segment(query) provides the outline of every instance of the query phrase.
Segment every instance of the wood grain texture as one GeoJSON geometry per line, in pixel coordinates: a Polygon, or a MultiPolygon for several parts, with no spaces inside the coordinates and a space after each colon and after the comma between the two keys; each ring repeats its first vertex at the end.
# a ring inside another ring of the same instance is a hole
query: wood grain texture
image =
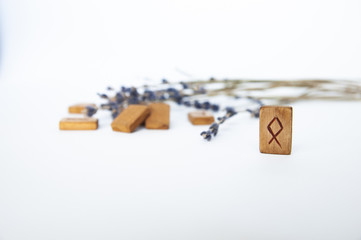
{"type": "Polygon", "coordinates": [[[96,130],[98,127],[98,119],[94,118],[63,118],[59,123],[59,129],[62,130],[96,130]]]}
{"type": "Polygon", "coordinates": [[[197,112],[192,112],[188,113],[188,118],[190,122],[194,125],[208,125],[213,123],[214,122],[214,118],[212,114],[210,112],[204,111],[195,111],[197,112]]]}
{"type": "Polygon", "coordinates": [[[111,125],[112,129],[115,131],[125,132],[130,133],[134,131],[139,125],[143,123],[150,113],[150,108],[144,105],[129,105],[126,109],[121,112],[113,121],[111,125]]]}
{"type": "Polygon", "coordinates": [[[276,106],[263,106],[260,110],[260,129],[259,133],[260,141],[260,152],[264,153],[277,154],[284,154],[286,155],[291,154],[292,142],[292,119],[293,111],[292,107],[276,106]]]}
{"type": "Polygon", "coordinates": [[[170,107],[168,104],[162,103],[153,103],[147,106],[150,108],[150,113],[149,117],[145,120],[145,125],[147,129],[169,129],[170,115],[170,107]]]}
{"type": "Polygon", "coordinates": [[[97,108],[96,104],[90,103],[78,103],[80,104],[76,104],[69,106],[68,111],[70,113],[75,114],[79,114],[84,112],[86,107],[87,106],[91,106],[95,108],[97,108]]]}

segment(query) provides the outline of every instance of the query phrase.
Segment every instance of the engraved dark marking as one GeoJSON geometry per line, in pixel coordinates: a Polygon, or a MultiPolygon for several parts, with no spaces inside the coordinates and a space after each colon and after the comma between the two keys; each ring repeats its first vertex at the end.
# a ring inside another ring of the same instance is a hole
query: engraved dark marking
{"type": "Polygon", "coordinates": [[[274,139],[278,145],[282,148],[281,144],[280,143],[276,137],[280,134],[283,129],[283,127],[281,121],[277,118],[279,117],[274,117],[272,121],[268,124],[267,128],[268,130],[272,136],[272,137],[268,144],[271,144],[274,139]],[[280,129],[275,133],[272,131],[271,126],[276,120],[280,127],[280,129]]]}

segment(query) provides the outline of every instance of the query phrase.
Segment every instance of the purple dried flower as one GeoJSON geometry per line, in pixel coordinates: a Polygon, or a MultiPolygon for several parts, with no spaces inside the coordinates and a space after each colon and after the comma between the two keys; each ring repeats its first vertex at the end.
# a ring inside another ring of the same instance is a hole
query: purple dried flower
{"type": "Polygon", "coordinates": [[[185,82],[180,82],[181,86],[182,84],[183,89],[188,89],[189,88],[188,84],[184,83],[185,82]]]}
{"type": "Polygon", "coordinates": [[[123,97],[122,93],[118,92],[116,94],[116,101],[119,105],[120,104],[124,101],[124,95],[123,97]]]}
{"type": "Polygon", "coordinates": [[[156,99],[156,95],[154,91],[149,90],[145,90],[143,96],[142,95],[143,100],[155,101],[156,99]]]}
{"type": "Polygon", "coordinates": [[[167,97],[163,94],[158,98],[163,101],[167,99],[167,97]]]}
{"type": "Polygon", "coordinates": [[[139,99],[136,97],[130,97],[128,100],[128,104],[139,104],[139,99]]]}
{"type": "Polygon", "coordinates": [[[202,104],[197,100],[195,100],[194,103],[194,107],[197,109],[202,109],[202,104]]]}
{"type": "Polygon", "coordinates": [[[248,96],[250,97],[247,97],[248,99],[256,103],[260,106],[263,106],[264,104],[261,100],[253,97],[248,96]]]}
{"type": "Polygon", "coordinates": [[[213,134],[214,138],[217,134],[219,129],[220,124],[222,124],[228,119],[233,116],[237,114],[233,107],[227,107],[226,109],[226,113],[224,116],[216,118],[218,122],[216,122],[212,123],[208,131],[205,131],[201,133],[201,137],[202,135],[204,139],[211,140],[211,137],[208,137],[207,133],[209,132],[209,134],[213,134]]]}
{"type": "Polygon", "coordinates": [[[203,109],[208,110],[210,109],[211,105],[208,101],[204,102],[203,101],[202,107],[203,109]]]}
{"type": "Polygon", "coordinates": [[[215,136],[216,136],[218,132],[219,124],[218,123],[214,123],[209,127],[211,128],[209,128],[211,133],[215,136]]]}
{"type": "Polygon", "coordinates": [[[97,108],[96,108],[92,106],[87,106],[85,107],[86,111],[86,115],[89,117],[91,117],[97,112],[97,108]]]}
{"type": "Polygon", "coordinates": [[[119,113],[118,109],[113,109],[112,112],[112,118],[115,119],[119,114],[119,113]]]}
{"type": "Polygon", "coordinates": [[[226,117],[224,116],[222,117],[218,117],[217,119],[220,124],[223,124],[226,119],[226,117]]]}
{"type": "Polygon", "coordinates": [[[183,101],[183,104],[188,107],[191,107],[192,105],[190,101],[183,101]]]}
{"type": "Polygon", "coordinates": [[[231,107],[227,107],[226,110],[226,117],[228,118],[233,116],[238,113],[233,109],[235,108],[231,107]]]}
{"type": "Polygon", "coordinates": [[[212,104],[210,108],[211,108],[211,110],[216,112],[219,111],[219,105],[215,104],[212,104]]]}
{"type": "Polygon", "coordinates": [[[210,141],[212,137],[211,134],[212,133],[208,130],[209,131],[203,131],[200,135],[206,140],[210,141]]]}
{"type": "Polygon", "coordinates": [[[136,88],[134,87],[132,87],[130,91],[130,97],[138,97],[139,95],[139,94],[136,88]]]}
{"type": "Polygon", "coordinates": [[[245,110],[250,113],[252,117],[259,118],[259,116],[260,108],[258,108],[254,110],[248,109],[245,110]]]}
{"type": "Polygon", "coordinates": [[[99,96],[104,99],[109,99],[109,97],[105,94],[98,93],[98,97],[99,96]]]}
{"type": "Polygon", "coordinates": [[[131,88],[129,88],[122,86],[121,88],[121,92],[126,93],[130,92],[131,90],[131,88]]]}

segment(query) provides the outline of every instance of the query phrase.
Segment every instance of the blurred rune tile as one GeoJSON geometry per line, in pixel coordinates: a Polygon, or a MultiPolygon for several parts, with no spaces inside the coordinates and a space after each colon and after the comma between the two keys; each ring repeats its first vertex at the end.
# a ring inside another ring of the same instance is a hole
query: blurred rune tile
{"type": "Polygon", "coordinates": [[[96,130],[98,127],[98,119],[94,118],[63,118],[59,123],[59,129],[62,130],[96,130]]]}
{"type": "Polygon", "coordinates": [[[147,129],[169,129],[170,115],[170,107],[168,104],[162,103],[153,103],[147,106],[150,108],[150,113],[149,117],[145,120],[145,125],[147,129]]]}
{"type": "Polygon", "coordinates": [[[70,113],[78,114],[80,113],[84,113],[86,106],[91,106],[95,108],[97,107],[96,104],[88,103],[79,103],[81,104],[77,104],[69,106],[68,111],[70,113]]]}
{"type": "Polygon", "coordinates": [[[117,116],[113,121],[111,125],[112,129],[115,131],[125,132],[129,133],[134,131],[140,124],[142,124],[149,115],[150,113],[150,108],[144,105],[138,105],[134,104],[136,105],[130,105],[117,116]]]}
{"type": "Polygon", "coordinates": [[[286,155],[291,154],[292,142],[292,114],[293,112],[292,107],[276,106],[263,106],[260,110],[260,129],[259,134],[260,140],[260,152],[263,153],[278,154],[282,154],[286,155]]]}
{"type": "Polygon", "coordinates": [[[192,112],[188,113],[188,118],[190,122],[194,125],[208,125],[213,123],[214,122],[214,118],[212,114],[210,112],[206,111],[195,111],[197,112],[192,112]]]}

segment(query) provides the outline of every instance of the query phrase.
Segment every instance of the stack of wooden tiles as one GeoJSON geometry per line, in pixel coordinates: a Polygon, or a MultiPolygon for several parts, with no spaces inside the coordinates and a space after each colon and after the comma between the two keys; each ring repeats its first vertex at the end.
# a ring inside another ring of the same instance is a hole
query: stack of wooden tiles
{"type": "Polygon", "coordinates": [[[131,133],[140,125],[145,122],[145,127],[148,129],[169,129],[170,107],[168,104],[160,103],[153,103],[148,106],[144,105],[131,105],[118,115],[114,120],[111,125],[113,130],[116,131],[131,133]]]}
{"type": "MultiPolygon", "coordinates": [[[[96,130],[98,127],[98,119],[89,117],[85,117],[77,118],[72,117],[70,118],[64,118],[60,120],[59,125],[59,129],[62,130],[96,130]]],[[[68,111],[71,114],[84,114],[86,111],[86,107],[89,106],[96,108],[98,107],[94,104],[90,103],[79,103],[81,104],[77,104],[69,106],[68,111]]]]}

